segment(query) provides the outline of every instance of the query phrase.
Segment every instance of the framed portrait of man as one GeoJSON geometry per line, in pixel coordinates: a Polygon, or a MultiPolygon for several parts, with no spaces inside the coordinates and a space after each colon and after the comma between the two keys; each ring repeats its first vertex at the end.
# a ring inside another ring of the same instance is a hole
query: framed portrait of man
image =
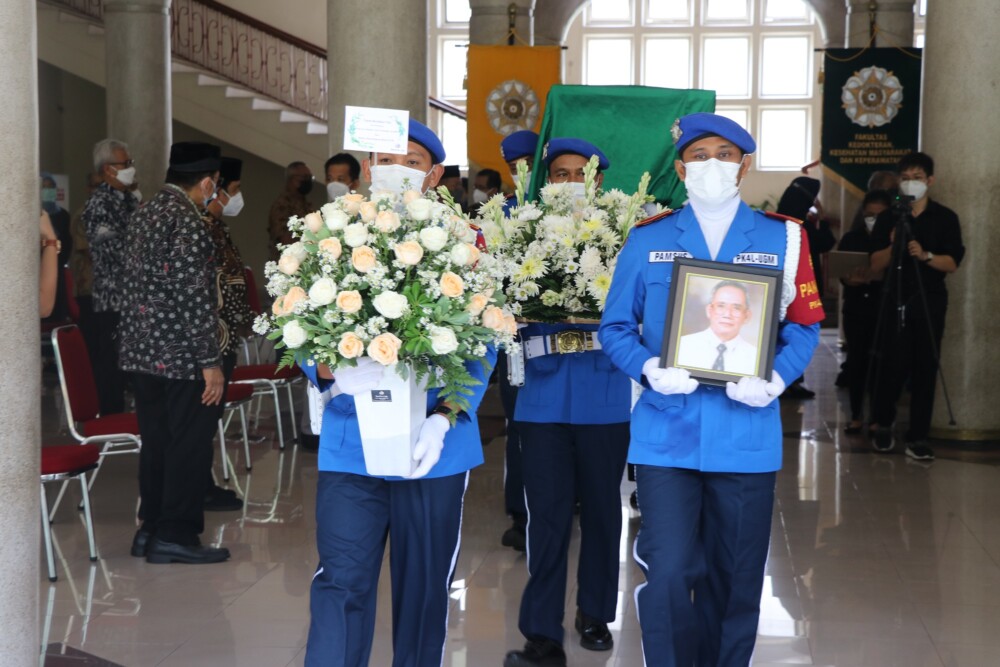
{"type": "Polygon", "coordinates": [[[661,356],[661,365],[687,369],[694,378],[709,384],[722,385],[745,376],[755,376],[770,380],[776,344],[783,271],[683,258],[675,258],[661,356]]]}

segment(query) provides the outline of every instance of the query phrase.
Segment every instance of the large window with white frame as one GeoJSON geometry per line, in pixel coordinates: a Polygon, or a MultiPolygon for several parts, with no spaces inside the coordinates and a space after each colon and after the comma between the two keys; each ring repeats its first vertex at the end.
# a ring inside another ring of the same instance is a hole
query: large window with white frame
{"type": "MultiPolygon", "coordinates": [[[[469,0],[428,0],[429,24],[428,43],[429,95],[465,111],[467,104],[466,81],[466,60],[469,37],[469,23],[471,12],[469,0]]],[[[468,168],[467,145],[467,125],[465,121],[451,114],[431,108],[428,113],[428,125],[438,133],[444,145],[448,164],[457,164],[463,170],[468,168]]]]}
{"type": "Polygon", "coordinates": [[[813,160],[818,146],[820,103],[816,85],[820,58],[813,50],[823,44],[812,9],[802,0],[592,0],[571,25],[567,38],[565,82],[595,85],[628,84],[678,88],[698,87],[717,91],[717,112],[738,121],[758,138],[761,149],[755,166],[763,171],[796,171],[813,160]]]}

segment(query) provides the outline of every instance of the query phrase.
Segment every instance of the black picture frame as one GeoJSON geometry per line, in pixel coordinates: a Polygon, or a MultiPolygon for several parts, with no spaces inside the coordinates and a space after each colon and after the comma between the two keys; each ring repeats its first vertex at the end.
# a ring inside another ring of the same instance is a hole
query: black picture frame
{"type": "Polygon", "coordinates": [[[783,276],[783,270],[678,257],[674,259],[672,278],[661,351],[661,367],[675,367],[687,369],[694,378],[704,383],[721,386],[747,376],[756,376],[770,382],[777,339],[783,276]],[[738,302],[741,291],[745,304],[741,311],[738,302]],[[725,345],[725,350],[718,350],[718,345],[725,345]]]}

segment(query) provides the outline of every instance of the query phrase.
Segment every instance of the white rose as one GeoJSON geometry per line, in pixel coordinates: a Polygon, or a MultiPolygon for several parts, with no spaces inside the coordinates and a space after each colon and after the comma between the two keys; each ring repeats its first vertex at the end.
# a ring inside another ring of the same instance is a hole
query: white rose
{"type": "Polygon", "coordinates": [[[336,231],[344,229],[350,221],[350,216],[342,210],[329,205],[323,207],[322,211],[327,228],[332,231],[336,231]]]}
{"type": "Polygon", "coordinates": [[[406,204],[407,211],[412,219],[419,221],[423,221],[427,220],[431,217],[433,202],[425,198],[418,198],[406,204]]]}
{"type": "Polygon", "coordinates": [[[362,223],[353,223],[345,227],[343,232],[345,243],[352,248],[364,245],[368,239],[368,230],[366,225],[362,223]]]}
{"type": "Polygon", "coordinates": [[[331,278],[322,278],[313,283],[308,292],[309,299],[315,304],[320,306],[324,306],[333,302],[337,293],[336,283],[331,278]]]}
{"type": "Polygon", "coordinates": [[[435,226],[433,227],[426,227],[419,232],[420,243],[427,249],[431,251],[438,251],[444,248],[448,241],[448,234],[446,230],[440,227],[435,226]]]}
{"type": "Polygon", "coordinates": [[[372,303],[375,308],[380,314],[389,319],[396,319],[402,316],[408,304],[406,297],[398,293],[391,291],[384,291],[373,299],[372,303]]]}
{"type": "Polygon", "coordinates": [[[454,331],[448,327],[444,327],[431,325],[428,329],[433,352],[442,355],[452,353],[458,349],[459,343],[454,331]]]}
{"type": "Polygon", "coordinates": [[[302,242],[295,242],[286,248],[282,254],[287,253],[293,256],[301,263],[307,258],[308,252],[302,242]]]}
{"type": "Polygon", "coordinates": [[[285,346],[291,349],[298,348],[306,342],[308,335],[304,328],[300,325],[298,321],[293,320],[284,325],[282,331],[282,340],[285,346]]]}
{"type": "Polygon", "coordinates": [[[468,263],[471,256],[471,252],[467,244],[461,243],[463,244],[457,244],[453,246],[450,252],[450,258],[453,263],[459,266],[464,266],[468,263]]]}
{"type": "Polygon", "coordinates": [[[293,275],[298,271],[301,262],[294,255],[286,250],[279,259],[278,264],[278,270],[282,273],[289,276],[293,275]]]}

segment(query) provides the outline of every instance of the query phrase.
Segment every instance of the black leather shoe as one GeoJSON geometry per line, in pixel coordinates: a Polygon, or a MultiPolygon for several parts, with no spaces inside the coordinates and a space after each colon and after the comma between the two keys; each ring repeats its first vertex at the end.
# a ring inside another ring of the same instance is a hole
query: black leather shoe
{"type": "Polygon", "coordinates": [[[243,508],[243,501],[238,497],[234,491],[216,486],[208,490],[203,507],[204,511],[235,511],[243,508]]]}
{"type": "Polygon", "coordinates": [[[177,563],[198,564],[205,564],[222,562],[229,559],[230,553],[228,549],[222,548],[207,547],[202,545],[184,545],[162,541],[154,537],[149,543],[146,550],[146,559],[148,563],[159,564],[177,563]]]}
{"type": "Polygon", "coordinates": [[[584,614],[578,608],[575,623],[575,627],[581,636],[580,643],[583,648],[594,651],[603,651],[610,650],[613,646],[613,637],[608,629],[607,624],[584,614]]]}
{"type": "Polygon", "coordinates": [[[521,552],[526,552],[526,533],[524,527],[515,524],[504,532],[500,543],[504,546],[510,547],[521,552]]]}
{"type": "Polygon", "coordinates": [[[152,533],[139,529],[134,536],[130,552],[131,556],[139,558],[143,558],[146,556],[147,546],[152,536],[152,533]]]}
{"type": "Polygon", "coordinates": [[[566,656],[561,645],[553,640],[542,638],[527,641],[523,650],[508,652],[503,663],[503,667],[567,667],[566,656]]]}

